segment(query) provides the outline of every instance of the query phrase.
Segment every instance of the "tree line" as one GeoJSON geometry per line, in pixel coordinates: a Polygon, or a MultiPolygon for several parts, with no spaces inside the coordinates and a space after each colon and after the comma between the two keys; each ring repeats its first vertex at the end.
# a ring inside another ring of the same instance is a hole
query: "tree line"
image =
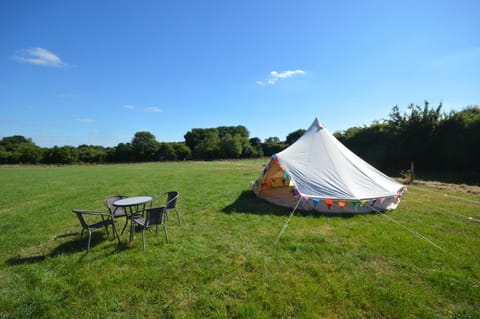
{"type": "Polygon", "coordinates": [[[377,168],[399,171],[409,168],[412,161],[422,171],[436,171],[440,170],[454,172],[479,172],[480,144],[480,106],[469,106],[459,111],[443,112],[441,103],[436,107],[431,107],[426,100],[423,106],[410,104],[405,112],[401,112],[398,106],[393,107],[388,119],[377,121],[368,126],[350,128],[345,131],[334,134],[345,146],[377,168]]]}
{"type": "Polygon", "coordinates": [[[249,132],[245,126],[224,126],[213,128],[193,128],[184,135],[185,142],[159,142],[152,133],[144,131],[137,132],[129,143],[120,143],[114,147],[106,147],[93,145],[67,146],[54,146],[50,148],[39,147],[29,138],[19,135],[5,137],[0,140],[0,164],[63,164],[86,163],[125,163],[159,161],[207,160],[220,159],[250,158],[268,156],[280,151],[302,135],[305,130],[298,130],[289,134],[286,141],[282,141],[277,137],[270,137],[263,142],[257,137],[249,138],[249,132]]]}
{"type": "MultiPolygon", "coordinates": [[[[441,103],[436,107],[431,107],[427,101],[423,106],[410,104],[405,112],[401,112],[398,106],[394,106],[388,118],[373,122],[370,126],[354,127],[334,134],[340,141],[355,153],[379,169],[400,171],[408,168],[413,160],[416,167],[425,170],[472,171],[478,172],[478,158],[480,158],[480,106],[471,106],[459,111],[443,112],[441,103]]],[[[283,142],[277,137],[269,137],[263,141],[257,137],[250,138],[248,128],[240,126],[224,126],[213,128],[193,128],[185,134],[183,142],[159,142],[152,133],[143,131],[136,133],[130,142],[120,143],[114,147],[107,147],[91,145],[69,146],[56,146],[49,148],[38,147],[30,138],[18,135],[5,137],[0,140],[0,164],[40,164],[107,163],[229,159],[270,156],[283,150],[302,136],[305,130],[301,129],[291,132],[283,142]]]]}

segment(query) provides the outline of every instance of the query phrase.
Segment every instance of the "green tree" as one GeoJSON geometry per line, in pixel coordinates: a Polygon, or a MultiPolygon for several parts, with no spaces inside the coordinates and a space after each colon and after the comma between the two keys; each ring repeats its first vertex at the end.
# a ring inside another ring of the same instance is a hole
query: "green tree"
{"type": "Polygon", "coordinates": [[[295,131],[288,134],[286,138],[286,144],[291,145],[301,137],[307,131],[304,129],[299,129],[295,131]]]}
{"type": "Polygon", "coordinates": [[[459,111],[452,111],[439,125],[435,133],[433,140],[433,146],[436,151],[436,159],[434,162],[437,168],[447,169],[453,171],[465,170],[474,171],[479,171],[478,166],[478,159],[480,156],[480,106],[471,106],[459,111]]]}
{"type": "Polygon", "coordinates": [[[275,137],[267,137],[269,138],[265,139],[265,142],[263,143],[270,144],[276,144],[280,143],[280,139],[278,137],[274,136],[275,137]]]}
{"type": "Polygon", "coordinates": [[[231,134],[227,133],[220,141],[220,153],[223,158],[239,158],[242,154],[243,147],[242,146],[242,137],[239,135],[232,136],[231,134]]]}
{"type": "Polygon", "coordinates": [[[266,139],[265,140],[261,147],[263,152],[265,156],[270,156],[279,152],[286,148],[288,145],[284,143],[281,143],[279,138],[277,137],[270,137],[266,139]]]}
{"type": "Polygon", "coordinates": [[[261,145],[261,139],[257,137],[254,137],[249,139],[249,143],[254,147],[261,145]]]}
{"type": "Polygon", "coordinates": [[[182,143],[174,143],[173,146],[175,150],[177,160],[185,160],[190,159],[192,154],[190,149],[186,144],[182,143]]]}
{"type": "Polygon", "coordinates": [[[166,143],[164,142],[159,144],[158,151],[157,149],[156,159],[162,161],[173,161],[177,159],[175,149],[172,143],[166,143]]]}
{"type": "Polygon", "coordinates": [[[109,157],[112,162],[132,162],[134,161],[136,156],[132,147],[131,143],[119,143],[112,151],[109,157]]]}
{"type": "Polygon", "coordinates": [[[231,158],[237,158],[247,153],[243,153],[245,141],[248,141],[249,133],[246,127],[241,125],[236,126],[222,126],[215,128],[209,128],[203,129],[199,128],[195,128],[188,132],[184,136],[185,140],[185,144],[189,147],[192,152],[193,158],[200,159],[213,159],[218,157],[231,158]],[[225,138],[232,141],[233,145],[227,145],[227,142],[220,142],[225,138]],[[240,151],[240,155],[238,155],[239,149],[240,151]]]}
{"type": "Polygon", "coordinates": [[[5,137],[0,140],[0,147],[2,147],[2,153],[0,156],[0,163],[29,163],[33,164],[38,163],[42,160],[43,156],[42,149],[35,144],[30,138],[26,138],[20,135],[15,135],[13,136],[5,137]]]}
{"type": "Polygon", "coordinates": [[[55,146],[46,151],[44,159],[45,163],[50,164],[70,164],[78,162],[78,151],[75,147],[69,146],[63,146],[59,147],[55,146]]]}
{"type": "Polygon", "coordinates": [[[242,137],[246,137],[248,139],[249,136],[249,132],[245,126],[239,125],[237,126],[221,126],[216,128],[218,132],[219,138],[222,139],[225,135],[229,134],[232,136],[238,135],[242,137]]]}
{"type": "Polygon", "coordinates": [[[159,146],[159,144],[156,140],[155,136],[152,133],[144,131],[135,133],[131,143],[134,152],[138,161],[151,161],[155,159],[155,155],[159,146]]]}
{"type": "Polygon", "coordinates": [[[78,147],[78,152],[79,160],[80,162],[89,163],[104,163],[107,157],[107,151],[104,147],[100,146],[88,145],[83,144],[78,147]]]}
{"type": "Polygon", "coordinates": [[[202,140],[198,143],[193,151],[194,157],[198,159],[205,159],[210,160],[218,158],[220,154],[220,139],[215,129],[206,132],[202,140]]]}
{"type": "Polygon", "coordinates": [[[43,158],[43,150],[39,147],[36,145],[32,143],[23,143],[25,144],[20,144],[17,148],[15,152],[19,154],[18,157],[20,163],[24,163],[37,164],[41,162],[43,158]]]}
{"type": "Polygon", "coordinates": [[[9,160],[10,153],[8,152],[4,146],[0,145],[0,164],[8,164],[9,160]]]}
{"type": "Polygon", "coordinates": [[[13,135],[15,136],[10,136],[2,138],[0,141],[0,145],[4,147],[8,151],[14,151],[19,146],[17,145],[26,144],[34,144],[31,138],[27,138],[23,136],[19,135],[13,135]]]}

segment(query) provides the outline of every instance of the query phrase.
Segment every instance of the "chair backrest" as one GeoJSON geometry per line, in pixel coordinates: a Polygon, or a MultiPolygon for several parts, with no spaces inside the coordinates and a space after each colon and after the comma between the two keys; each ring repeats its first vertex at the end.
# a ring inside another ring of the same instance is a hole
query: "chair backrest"
{"type": "Polygon", "coordinates": [[[104,200],[104,201],[105,206],[109,209],[110,214],[113,214],[114,210],[116,213],[123,212],[124,212],[124,208],[122,207],[117,207],[113,206],[113,203],[116,201],[127,197],[128,196],[120,195],[113,195],[104,200]]]}
{"type": "Polygon", "coordinates": [[[166,209],[175,209],[176,207],[176,202],[178,198],[179,194],[177,191],[171,191],[166,193],[167,195],[166,209]]]}
{"type": "Polygon", "coordinates": [[[156,207],[147,208],[146,210],[145,227],[152,225],[156,225],[165,224],[166,214],[165,215],[166,210],[166,206],[158,206],[156,207]]]}
{"type": "Polygon", "coordinates": [[[88,225],[83,215],[82,211],[73,209],[72,212],[75,213],[80,222],[81,226],[85,229],[88,229],[88,225]]]}

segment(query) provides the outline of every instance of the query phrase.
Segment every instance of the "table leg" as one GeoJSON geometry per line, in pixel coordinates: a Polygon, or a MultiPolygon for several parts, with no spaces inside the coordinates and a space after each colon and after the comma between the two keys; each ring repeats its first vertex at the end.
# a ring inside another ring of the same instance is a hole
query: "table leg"
{"type": "Polygon", "coordinates": [[[134,237],[134,230],[135,226],[133,220],[134,219],[133,208],[132,206],[129,207],[130,217],[130,222],[131,226],[130,233],[130,244],[133,241],[134,237]]]}

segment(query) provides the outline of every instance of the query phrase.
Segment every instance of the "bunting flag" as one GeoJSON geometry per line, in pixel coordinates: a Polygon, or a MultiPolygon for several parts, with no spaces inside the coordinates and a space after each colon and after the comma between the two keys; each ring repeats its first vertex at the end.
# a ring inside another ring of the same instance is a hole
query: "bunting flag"
{"type": "Polygon", "coordinates": [[[288,173],[284,171],[283,174],[283,178],[285,179],[289,179],[288,173]]]}
{"type": "Polygon", "coordinates": [[[302,200],[302,205],[306,205],[308,202],[309,198],[307,197],[302,196],[301,202],[302,200]]]}
{"type": "Polygon", "coordinates": [[[307,201],[311,200],[313,208],[318,208],[320,202],[324,201],[326,206],[330,209],[334,206],[338,206],[339,208],[344,209],[351,203],[355,212],[357,212],[360,208],[365,207],[373,207],[378,204],[384,205],[388,205],[391,201],[398,200],[402,197],[399,193],[395,196],[386,197],[369,199],[357,200],[342,200],[330,199],[310,198],[306,196],[301,195],[300,193],[296,188],[292,188],[292,192],[294,196],[300,195],[302,196],[302,204],[306,204],[306,200],[307,201]]]}
{"type": "Polygon", "coordinates": [[[333,203],[333,200],[331,199],[325,199],[325,202],[328,208],[329,209],[330,209],[333,203]]]}
{"type": "Polygon", "coordinates": [[[352,201],[352,204],[355,211],[358,211],[360,205],[360,201],[356,200],[352,201]]]}
{"type": "Polygon", "coordinates": [[[278,158],[275,153],[274,155],[272,155],[273,162],[274,164],[278,164],[278,158]]]}
{"type": "Polygon", "coordinates": [[[295,187],[292,191],[293,195],[296,196],[300,195],[300,193],[295,187]]]}
{"type": "Polygon", "coordinates": [[[286,171],[285,170],[285,167],[282,165],[279,166],[279,167],[282,172],[286,171]]]}

